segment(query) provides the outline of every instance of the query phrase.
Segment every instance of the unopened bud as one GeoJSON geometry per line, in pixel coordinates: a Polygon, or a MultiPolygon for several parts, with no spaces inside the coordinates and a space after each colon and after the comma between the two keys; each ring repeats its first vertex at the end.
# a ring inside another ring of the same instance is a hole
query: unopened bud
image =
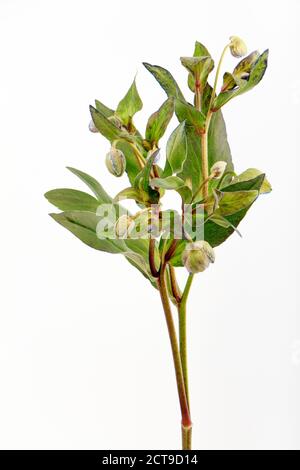
{"type": "Polygon", "coordinates": [[[94,123],[92,119],[89,124],[89,131],[93,133],[97,133],[99,132],[94,123]]]}
{"type": "Polygon", "coordinates": [[[224,161],[218,161],[211,167],[210,176],[211,179],[215,179],[216,180],[220,179],[223,175],[227,165],[228,164],[224,161]]]}
{"type": "Polygon", "coordinates": [[[202,272],[207,269],[210,263],[214,263],[215,259],[215,255],[213,250],[211,246],[205,241],[196,241],[188,244],[185,249],[182,256],[182,260],[184,265],[189,272],[193,274],[200,272],[202,272]]]}
{"type": "Polygon", "coordinates": [[[160,159],[160,150],[156,148],[157,149],[151,149],[148,153],[147,158],[153,157],[154,154],[154,157],[153,164],[159,163],[158,162],[160,159]]]}
{"type": "Polygon", "coordinates": [[[125,214],[119,218],[115,224],[115,233],[118,239],[119,238],[123,238],[121,239],[128,238],[130,234],[130,233],[133,229],[135,224],[134,225],[134,220],[129,216],[125,214]]]}
{"type": "Polygon", "coordinates": [[[241,57],[245,56],[247,53],[247,47],[245,43],[242,39],[237,36],[231,36],[230,39],[230,43],[229,45],[231,53],[233,56],[238,58],[241,57]]]}
{"type": "Polygon", "coordinates": [[[108,120],[114,124],[114,125],[120,129],[122,128],[122,123],[119,118],[115,115],[111,115],[113,116],[108,117],[108,120]]]}
{"type": "Polygon", "coordinates": [[[118,177],[122,176],[125,170],[126,166],[126,160],[124,155],[122,151],[114,147],[112,147],[110,151],[107,153],[105,162],[108,170],[112,174],[117,177],[118,177]]]}

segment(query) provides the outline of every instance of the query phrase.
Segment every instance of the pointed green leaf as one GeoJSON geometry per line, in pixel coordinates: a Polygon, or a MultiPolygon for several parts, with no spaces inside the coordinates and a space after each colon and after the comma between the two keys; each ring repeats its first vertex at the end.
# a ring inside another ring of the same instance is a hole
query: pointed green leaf
{"type": "Polygon", "coordinates": [[[147,201],[147,194],[145,194],[139,189],[131,187],[127,188],[126,188],[121,191],[114,197],[113,201],[116,202],[123,200],[130,199],[132,199],[142,203],[147,201]]]}
{"type": "Polygon", "coordinates": [[[196,57],[204,56],[208,56],[211,57],[211,55],[206,47],[201,43],[197,41],[195,43],[194,52],[193,56],[196,57]]]}
{"type": "Polygon", "coordinates": [[[175,102],[175,107],[176,115],[179,121],[179,122],[186,121],[186,124],[194,126],[197,131],[200,132],[204,131],[205,127],[206,118],[204,114],[200,111],[190,104],[176,99],[175,102]]]}
{"type": "Polygon", "coordinates": [[[234,69],[232,74],[227,72],[224,75],[223,79],[223,83],[221,91],[223,92],[229,90],[231,90],[237,86],[238,86],[240,80],[244,78],[248,78],[249,75],[253,66],[258,59],[260,55],[258,51],[254,51],[246,57],[240,61],[234,69]]]}
{"type": "Polygon", "coordinates": [[[169,176],[173,173],[177,173],[181,172],[185,161],[187,156],[187,141],[185,129],[185,120],[179,124],[179,125],[172,133],[169,138],[167,143],[166,150],[166,165],[162,176],[169,176]]]}
{"type": "Polygon", "coordinates": [[[248,78],[237,78],[237,76],[234,77],[238,87],[225,91],[221,92],[215,99],[213,107],[214,111],[218,110],[225,104],[233,98],[251,90],[253,88],[261,81],[265,73],[267,67],[268,57],[268,49],[262,54],[260,55],[252,67],[248,78]]]}
{"type": "Polygon", "coordinates": [[[193,77],[194,81],[190,80],[189,84],[190,88],[195,89],[195,80],[199,81],[200,89],[203,90],[207,82],[208,77],[214,67],[214,62],[210,56],[206,57],[181,57],[181,61],[182,65],[186,68],[193,77]]]}
{"type": "Polygon", "coordinates": [[[249,207],[255,200],[259,194],[257,190],[249,190],[245,191],[224,192],[221,200],[219,206],[219,213],[223,216],[231,215],[244,209],[249,207]]]}
{"type": "Polygon", "coordinates": [[[99,132],[111,142],[121,137],[122,133],[120,129],[114,125],[111,121],[96,109],[92,106],[90,106],[90,110],[92,118],[96,128],[97,128],[99,132]]]}
{"type": "Polygon", "coordinates": [[[95,102],[95,106],[98,111],[103,115],[108,118],[114,115],[114,111],[106,106],[98,100],[96,98],[95,102]]]}
{"type": "MultiPolygon", "coordinates": [[[[135,152],[133,148],[130,144],[130,143],[124,140],[121,140],[117,142],[116,147],[121,150],[124,154],[126,159],[126,170],[125,170],[128,176],[130,183],[133,184],[137,175],[138,175],[141,170],[141,168],[135,152]]],[[[142,153],[142,150],[140,150],[140,153],[142,153]]],[[[139,147],[137,144],[135,146],[139,147]]]]}
{"type": "MultiPolygon", "coordinates": [[[[128,261],[135,267],[156,287],[155,281],[150,274],[148,263],[149,240],[143,240],[100,239],[97,235],[97,226],[101,219],[102,218],[94,213],[83,211],[69,211],[58,214],[49,214],[53,219],[72,233],[85,244],[97,250],[115,254],[123,254],[128,261]]],[[[159,255],[156,251],[156,257],[159,255]]]]}
{"type": "MultiPolygon", "coordinates": [[[[207,49],[204,45],[197,41],[196,40],[195,44],[193,56],[196,57],[201,57],[205,56],[206,57],[211,57],[211,55],[207,49]]],[[[195,79],[193,73],[189,73],[188,78],[188,85],[192,92],[194,93],[195,91],[195,79]]]]}
{"type": "Polygon", "coordinates": [[[239,183],[243,183],[244,189],[255,189],[259,189],[260,194],[268,193],[272,191],[272,188],[270,184],[263,173],[259,170],[254,168],[250,168],[234,178],[230,185],[225,188],[225,192],[233,188],[237,188],[241,185],[237,186],[239,183]],[[245,186],[245,182],[249,182],[247,188],[245,186]],[[257,183],[261,183],[260,187],[257,188],[257,183]]]}
{"type": "Polygon", "coordinates": [[[116,110],[116,114],[120,117],[125,126],[128,126],[132,119],[135,114],[142,109],[143,104],[137,90],[135,79],[125,96],[120,102],[116,110]]]}
{"type": "Polygon", "coordinates": [[[65,211],[78,210],[95,212],[99,206],[100,201],[96,199],[92,196],[84,192],[72,189],[64,188],[60,188],[49,191],[45,194],[46,199],[52,204],[61,210],[65,211]]]}
{"type": "Polygon", "coordinates": [[[68,211],[58,214],[50,214],[51,217],[61,225],[65,227],[84,243],[93,248],[99,250],[111,253],[121,253],[126,250],[126,246],[123,240],[98,239],[96,231],[100,219],[101,218],[94,213],[86,211],[68,211]]]}
{"type": "Polygon", "coordinates": [[[184,181],[180,178],[176,176],[169,176],[165,178],[153,178],[151,181],[151,186],[155,187],[159,187],[168,190],[176,190],[184,186],[185,185],[184,181]]]}
{"type": "MultiPolygon", "coordinates": [[[[225,123],[221,112],[219,111],[212,115],[211,121],[208,134],[208,156],[209,168],[218,161],[227,161],[227,171],[233,171],[233,167],[229,144],[228,145],[225,123]]],[[[191,178],[193,193],[197,190],[203,181],[201,163],[201,137],[196,133],[194,128],[190,126],[186,126],[187,146],[187,157],[182,172],[178,174],[185,181],[191,178]]]]}
{"type": "Polygon", "coordinates": [[[178,193],[181,197],[183,201],[183,202],[187,204],[191,202],[192,198],[192,192],[191,190],[185,183],[182,179],[176,176],[169,176],[165,178],[153,178],[151,181],[151,186],[154,187],[162,188],[166,190],[174,190],[178,192],[178,193]]]}
{"type": "Polygon", "coordinates": [[[176,97],[185,102],[185,99],[177,83],[173,77],[170,72],[162,67],[156,65],[152,65],[144,62],[143,64],[146,68],[156,79],[169,97],[176,97]]]}
{"type": "Polygon", "coordinates": [[[103,188],[101,184],[94,178],[86,173],[83,172],[77,169],[71,167],[67,167],[67,169],[80,178],[93,192],[101,203],[111,203],[112,199],[106,192],[103,188]]]}
{"type": "Polygon", "coordinates": [[[158,110],[150,116],[147,124],[145,137],[146,136],[146,141],[150,142],[151,146],[155,145],[157,146],[159,141],[164,134],[169,123],[173,115],[174,109],[174,99],[175,98],[171,97],[166,100],[158,110]]]}

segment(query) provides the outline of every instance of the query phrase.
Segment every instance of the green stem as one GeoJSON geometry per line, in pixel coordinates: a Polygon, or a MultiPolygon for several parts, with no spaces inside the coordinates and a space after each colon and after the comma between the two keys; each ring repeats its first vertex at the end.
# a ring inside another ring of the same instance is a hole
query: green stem
{"type": "MultiPolygon", "coordinates": [[[[221,55],[218,65],[214,82],[214,84],[207,113],[205,127],[205,131],[202,135],[201,140],[201,156],[202,176],[203,182],[201,187],[204,199],[208,197],[208,181],[209,176],[208,159],[208,134],[211,120],[212,116],[212,110],[214,99],[216,94],[216,90],[221,67],[225,54],[230,44],[227,44],[224,49],[221,55]]],[[[196,192],[198,195],[200,189],[199,187],[196,192]]]]}
{"type": "Polygon", "coordinates": [[[130,147],[133,149],[138,165],[139,165],[140,169],[143,169],[145,165],[145,160],[143,156],[137,148],[133,143],[129,142],[130,147]]]}
{"type": "Polygon", "coordinates": [[[211,111],[214,99],[216,94],[216,90],[221,67],[225,54],[230,45],[231,44],[227,44],[224,49],[220,57],[219,63],[218,64],[214,82],[214,84],[212,92],[208,110],[208,115],[210,111],[211,111]]]}
{"type": "Polygon", "coordinates": [[[202,182],[200,189],[199,187],[196,193],[197,195],[199,192],[201,188],[203,196],[205,200],[208,196],[208,185],[209,179],[208,156],[208,133],[211,116],[210,112],[208,112],[206,122],[206,129],[204,133],[202,134],[201,139],[201,164],[202,174],[203,184],[202,182]]]}
{"type": "Polygon", "coordinates": [[[170,264],[168,265],[169,267],[170,281],[172,293],[178,305],[180,303],[182,295],[176,279],[175,268],[170,264]]]}
{"type": "Polygon", "coordinates": [[[193,274],[189,274],[182,296],[180,303],[178,304],[179,322],[179,332],[180,354],[182,367],[185,386],[186,395],[188,404],[190,410],[189,390],[188,381],[188,372],[187,349],[187,343],[186,320],[186,306],[188,297],[193,279],[193,274]]]}
{"type": "Polygon", "coordinates": [[[192,425],[186,393],[182,367],[176,332],[173,320],[172,313],[169,301],[166,282],[165,278],[166,264],[164,263],[161,268],[158,282],[158,286],[165,315],[172,351],[174,365],[176,377],[178,393],[181,411],[182,421],[182,439],[183,449],[187,450],[191,448],[191,438],[186,438],[191,432],[192,425]]]}

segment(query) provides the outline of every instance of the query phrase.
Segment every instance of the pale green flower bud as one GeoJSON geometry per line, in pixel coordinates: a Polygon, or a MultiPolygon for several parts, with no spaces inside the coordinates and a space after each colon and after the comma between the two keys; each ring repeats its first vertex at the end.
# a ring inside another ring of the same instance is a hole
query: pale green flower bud
{"type": "Polygon", "coordinates": [[[205,241],[196,241],[188,244],[185,249],[183,253],[182,258],[183,263],[188,271],[193,274],[203,271],[208,268],[210,263],[214,263],[215,259],[215,255],[213,250],[211,246],[205,241]]]}
{"type": "Polygon", "coordinates": [[[89,124],[89,128],[90,132],[94,133],[98,133],[99,132],[94,123],[92,119],[89,124]]]}
{"type": "Polygon", "coordinates": [[[216,180],[220,179],[223,175],[227,165],[228,164],[224,161],[218,161],[211,167],[210,174],[210,178],[216,180]]]}
{"type": "Polygon", "coordinates": [[[118,177],[122,176],[125,170],[126,166],[126,160],[124,155],[122,151],[114,147],[112,147],[110,151],[107,153],[105,162],[108,169],[110,173],[117,177],[118,177]]]}
{"type": "Polygon", "coordinates": [[[230,43],[229,45],[231,53],[233,56],[238,58],[241,57],[245,56],[247,53],[247,47],[245,43],[242,39],[237,36],[231,36],[230,39],[230,43]]]}
{"type": "Polygon", "coordinates": [[[115,233],[118,239],[119,238],[128,238],[135,225],[134,222],[133,218],[125,214],[119,218],[115,224],[115,233]]]}

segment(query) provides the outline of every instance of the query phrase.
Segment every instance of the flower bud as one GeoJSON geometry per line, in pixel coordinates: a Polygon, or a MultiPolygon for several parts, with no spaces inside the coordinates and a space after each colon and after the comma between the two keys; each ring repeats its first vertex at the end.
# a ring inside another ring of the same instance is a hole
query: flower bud
{"type": "Polygon", "coordinates": [[[200,272],[202,272],[207,269],[210,263],[214,263],[215,259],[215,255],[213,250],[211,246],[205,241],[196,241],[188,244],[185,249],[183,253],[182,258],[183,263],[188,271],[193,274],[200,272]]]}
{"type": "Polygon", "coordinates": [[[223,175],[227,165],[228,164],[224,161],[218,161],[211,167],[210,176],[210,178],[216,180],[220,179],[223,175]]]}
{"type": "Polygon", "coordinates": [[[108,170],[112,174],[117,177],[118,177],[122,176],[125,170],[126,166],[126,160],[124,155],[122,151],[114,147],[112,147],[110,151],[107,153],[105,162],[108,170]]]}
{"type": "Polygon", "coordinates": [[[157,164],[159,162],[160,158],[160,150],[157,148],[153,149],[152,149],[148,152],[147,157],[148,158],[153,157],[151,156],[155,155],[154,157],[153,164],[157,164]]]}
{"type": "Polygon", "coordinates": [[[111,115],[113,116],[108,117],[108,120],[114,124],[117,128],[122,129],[122,123],[119,118],[115,115],[111,115]]]}
{"type": "Polygon", "coordinates": [[[231,53],[233,56],[238,58],[241,57],[245,56],[247,53],[247,47],[245,43],[242,39],[237,36],[231,36],[230,39],[230,43],[229,45],[231,53]]]}
{"type": "Polygon", "coordinates": [[[89,128],[90,132],[94,133],[98,133],[99,132],[94,123],[92,119],[89,124],[89,128]]]}
{"type": "Polygon", "coordinates": [[[115,233],[118,239],[119,238],[128,238],[130,233],[133,229],[135,224],[133,218],[125,214],[124,214],[116,221],[115,226],[115,233]]]}

